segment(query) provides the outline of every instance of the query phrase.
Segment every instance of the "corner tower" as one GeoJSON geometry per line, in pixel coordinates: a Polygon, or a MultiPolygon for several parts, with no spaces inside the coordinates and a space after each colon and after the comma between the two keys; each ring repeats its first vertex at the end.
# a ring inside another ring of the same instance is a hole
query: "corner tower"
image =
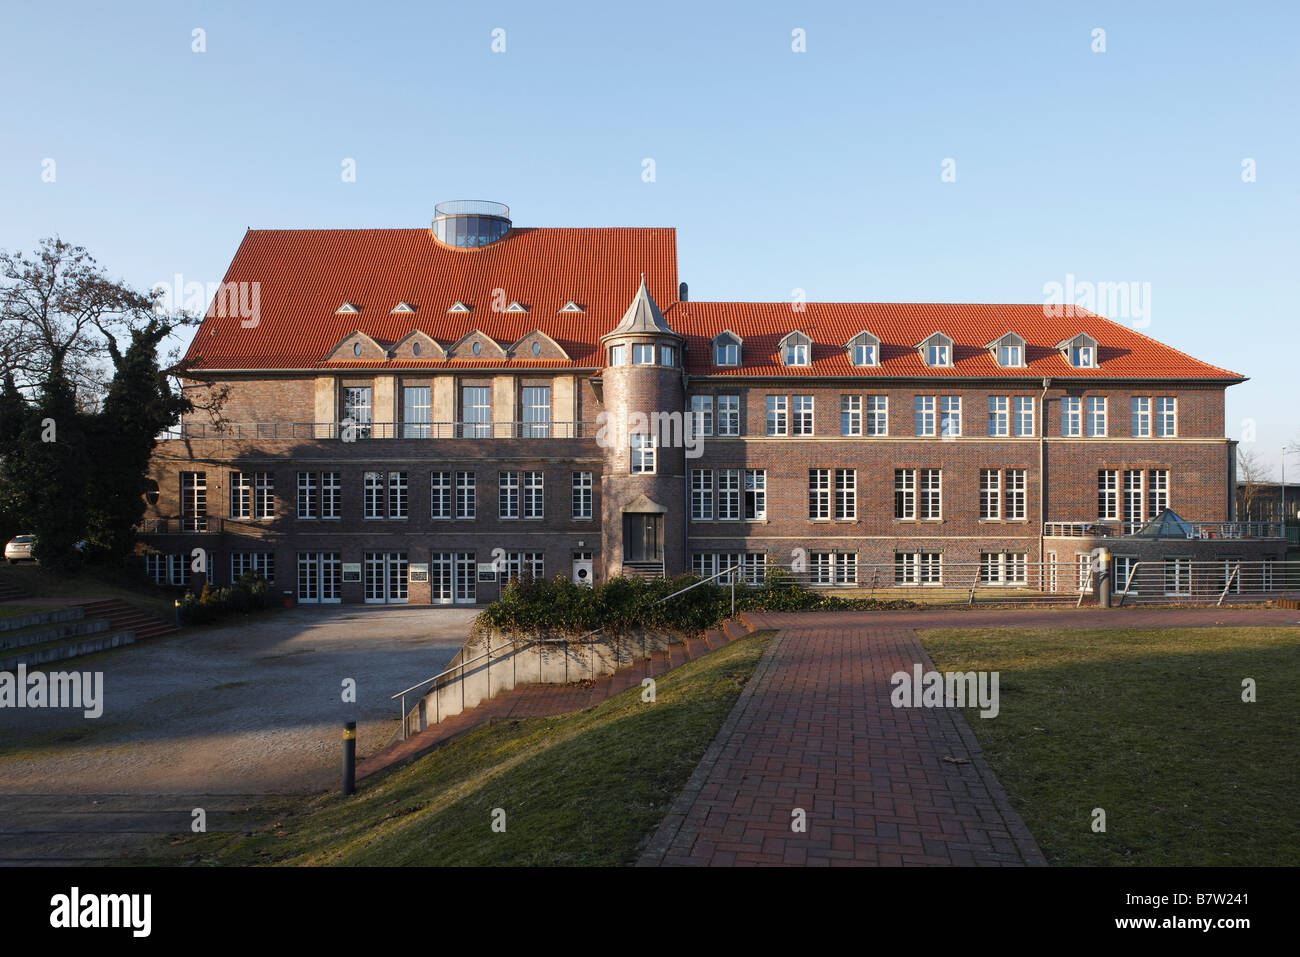
{"type": "Polygon", "coordinates": [[[603,550],[607,575],[672,576],[686,571],[685,454],[687,419],[683,365],[683,337],[670,328],[646,287],[644,273],[639,288],[620,322],[600,340],[606,351],[606,363],[602,376],[605,420],[601,443],[605,461],[602,479],[603,550]]]}

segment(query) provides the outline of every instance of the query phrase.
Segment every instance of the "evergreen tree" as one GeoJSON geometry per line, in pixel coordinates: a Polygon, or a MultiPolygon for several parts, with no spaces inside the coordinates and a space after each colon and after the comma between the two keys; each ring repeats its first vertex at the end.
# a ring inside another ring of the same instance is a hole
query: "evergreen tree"
{"type": "MultiPolygon", "coordinates": [[[[56,355],[40,393],[38,404],[24,431],[24,458],[19,485],[30,514],[26,516],[37,539],[32,555],[44,565],[54,570],[64,572],[73,570],[80,561],[75,545],[85,537],[91,490],[88,486],[92,465],[83,415],[78,412],[74,390],[63,369],[61,356],[56,355]]],[[[106,494],[108,490],[97,484],[94,494],[106,494]]]]}

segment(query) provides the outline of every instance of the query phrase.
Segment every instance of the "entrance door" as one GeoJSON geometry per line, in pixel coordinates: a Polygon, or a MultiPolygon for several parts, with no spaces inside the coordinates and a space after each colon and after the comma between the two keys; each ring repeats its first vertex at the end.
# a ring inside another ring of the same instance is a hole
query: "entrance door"
{"type": "Polygon", "coordinates": [[[405,603],[407,599],[408,566],[406,552],[366,552],[364,556],[363,580],[364,584],[364,600],[368,603],[405,603]]]}
{"type": "Polygon", "coordinates": [[[341,552],[299,552],[298,557],[298,603],[337,603],[341,601],[341,552]]]}
{"type": "Polygon", "coordinates": [[[474,553],[455,553],[455,602],[473,604],[476,600],[476,577],[477,569],[474,553]]]}
{"type": "Polygon", "coordinates": [[[454,560],[453,553],[433,553],[430,557],[430,576],[431,604],[451,604],[453,600],[453,578],[454,560]]]}
{"type": "Polygon", "coordinates": [[[626,513],[624,517],[624,562],[663,562],[663,515],[655,513],[626,513]]]}
{"type": "Polygon", "coordinates": [[[593,569],[592,552],[574,552],[573,557],[573,581],[579,585],[591,587],[593,583],[593,569]]]}

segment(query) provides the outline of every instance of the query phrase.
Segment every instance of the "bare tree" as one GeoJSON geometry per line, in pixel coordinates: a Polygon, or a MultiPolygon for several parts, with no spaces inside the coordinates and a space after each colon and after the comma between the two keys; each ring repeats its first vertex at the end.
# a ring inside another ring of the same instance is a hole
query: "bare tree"
{"type": "Polygon", "coordinates": [[[1260,520],[1254,514],[1263,486],[1272,482],[1272,470],[1263,460],[1257,448],[1238,446],[1238,455],[1237,498],[1239,511],[1244,521],[1253,521],[1260,520]]]}

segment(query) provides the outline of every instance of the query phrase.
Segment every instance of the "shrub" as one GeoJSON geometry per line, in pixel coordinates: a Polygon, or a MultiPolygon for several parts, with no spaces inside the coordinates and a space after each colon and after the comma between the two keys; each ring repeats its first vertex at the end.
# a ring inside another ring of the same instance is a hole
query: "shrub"
{"type": "Polygon", "coordinates": [[[180,621],[185,624],[194,624],[214,621],[233,613],[243,613],[268,607],[270,600],[267,582],[257,572],[245,572],[233,586],[217,588],[205,583],[197,596],[191,591],[187,591],[180,600],[179,611],[180,621]]]}

